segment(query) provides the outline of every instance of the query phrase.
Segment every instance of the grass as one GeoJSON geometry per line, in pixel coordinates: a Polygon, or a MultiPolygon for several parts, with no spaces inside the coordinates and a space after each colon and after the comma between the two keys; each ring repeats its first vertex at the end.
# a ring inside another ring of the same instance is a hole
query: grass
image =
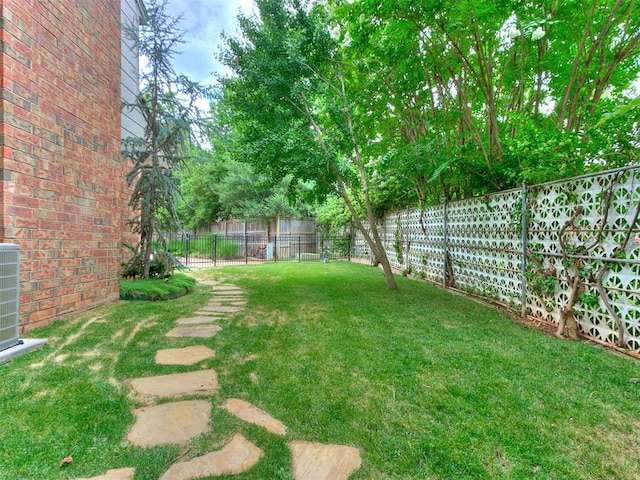
{"type": "Polygon", "coordinates": [[[144,300],[155,301],[172,299],[193,291],[196,282],[193,278],[181,273],[176,273],[166,279],[156,278],[142,279],[120,280],[120,300],[144,300]]]}
{"type": "Polygon", "coordinates": [[[177,318],[194,312],[210,298],[204,287],[197,287],[194,294],[169,302],[124,302],[35,332],[37,337],[49,337],[48,346],[0,368],[0,479],[62,479],[100,475],[110,468],[137,466],[136,480],[158,478],[183,452],[185,460],[219,447],[238,430],[265,451],[265,457],[245,475],[217,478],[260,479],[286,478],[291,465],[286,443],[296,439],[360,447],[363,464],[351,479],[638,479],[640,470],[640,385],[628,381],[640,375],[640,363],[583,343],[560,341],[528,328],[493,309],[426,284],[398,277],[399,291],[388,291],[378,269],[333,261],[327,264],[279,264],[193,271],[192,276],[235,283],[246,290],[248,303],[242,312],[221,323],[223,331],[211,339],[169,339],[164,336],[177,318]],[[212,430],[186,445],[146,449],[132,447],[123,440],[134,419],[130,409],[139,405],[122,382],[129,378],[191,370],[195,368],[216,368],[222,389],[213,397],[212,430]],[[242,398],[264,409],[289,426],[284,439],[236,419],[215,406],[230,397],[242,398]],[[195,367],[156,366],[153,361],[156,350],[204,343],[216,351],[216,356],[195,367]],[[71,465],[59,469],[58,462],[69,454],[75,458],[71,465]]]}

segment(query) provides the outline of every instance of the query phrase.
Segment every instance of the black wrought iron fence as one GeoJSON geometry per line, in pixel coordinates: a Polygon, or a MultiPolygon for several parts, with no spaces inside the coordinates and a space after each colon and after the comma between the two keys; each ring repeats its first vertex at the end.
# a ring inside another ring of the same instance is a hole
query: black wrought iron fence
{"type": "Polygon", "coordinates": [[[318,235],[284,236],[262,236],[240,235],[230,236],[215,234],[195,234],[185,233],[179,234],[162,235],[161,241],[166,244],[166,249],[186,266],[203,265],[228,265],[273,262],[303,262],[339,260],[350,261],[351,257],[352,246],[351,237],[323,237],[318,235]]]}

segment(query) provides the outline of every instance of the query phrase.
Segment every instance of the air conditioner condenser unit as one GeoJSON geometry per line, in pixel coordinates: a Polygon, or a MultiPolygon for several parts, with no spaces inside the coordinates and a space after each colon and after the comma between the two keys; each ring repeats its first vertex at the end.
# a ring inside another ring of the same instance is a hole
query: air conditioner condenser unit
{"type": "Polygon", "coordinates": [[[14,244],[0,244],[0,351],[12,347],[21,343],[18,333],[19,323],[19,246],[14,244]]]}

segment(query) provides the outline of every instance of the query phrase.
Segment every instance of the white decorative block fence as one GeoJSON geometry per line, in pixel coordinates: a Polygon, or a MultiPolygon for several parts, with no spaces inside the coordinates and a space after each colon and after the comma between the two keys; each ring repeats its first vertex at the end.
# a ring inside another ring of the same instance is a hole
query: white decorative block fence
{"type": "MultiPolygon", "coordinates": [[[[577,261],[585,278],[583,296],[573,309],[582,334],[600,342],[614,344],[619,342],[619,328],[606,303],[622,323],[625,347],[640,354],[640,222],[637,217],[640,200],[640,164],[623,169],[501,192],[495,194],[428,207],[424,210],[409,210],[388,214],[379,228],[392,266],[446,286],[451,286],[502,302],[531,317],[553,323],[559,323],[561,309],[566,306],[571,289],[569,282],[577,261]],[[550,293],[540,293],[532,284],[533,254],[544,268],[555,267],[557,280],[550,293]],[[597,273],[602,273],[601,284],[605,298],[597,292],[597,273]],[[578,208],[582,209],[571,226],[566,225],[578,208]],[[615,250],[628,237],[628,241],[623,252],[615,250]],[[565,247],[564,260],[560,238],[561,231],[565,247]]],[[[353,255],[370,258],[370,253],[362,237],[357,234],[353,255]]]]}

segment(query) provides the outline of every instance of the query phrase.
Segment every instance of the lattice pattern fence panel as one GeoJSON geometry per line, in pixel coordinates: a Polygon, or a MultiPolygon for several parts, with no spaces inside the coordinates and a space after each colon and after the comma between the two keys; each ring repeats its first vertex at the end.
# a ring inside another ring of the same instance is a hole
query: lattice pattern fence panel
{"type": "Polygon", "coordinates": [[[631,350],[640,351],[640,224],[632,225],[640,202],[640,169],[629,169],[533,187],[529,196],[530,223],[529,230],[529,249],[541,258],[545,267],[552,265],[557,271],[558,283],[552,295],[538,293],[532,288],[528,288],[527,301],[529,315],[556,323],[560,321],[561,310],[567,305],[571,291],[571,280],[575,275],[575,269],[579,268],[585,277],[585,287],[574,310],[582,334],[606,343],[618,343],[619,330],[615,317],[623,324],[624,343],[631,350]],[[577,207],[582,210],[560,236],[563,228],[576,212],[577,207]],[[602,272],[601,284],[604,297],[598,294],[597,277],[602,272]],[[628,236],[628,241],[623,251],[617,252],[619,245],[623,244],[628,236]],[[609,303],[615,316],[609,313],[605,301],[609,303]]]}
{"type": "Polygon", "coordinates": [[[457,288],[468,290],[486,297],[497,299],[515,307],[521,304],[521,254],[522,250],[521,235],[522,190],[517,190],[451,203],[447,210],[447,246],[453,270],[453,279],[457,288]]]}
{"type": "MultiPolygon", "coordinates": [[[[596,340],[612,344],[618,342],[621,330],[627,348],[640,353],[640,222],[637,217],[640,200],[640,166],[526,188],[526,206],[527,232],[526,243],[527,269],[523,272],[522,215],[522,201],[525,191],[520,189],[429,207],[424,210],[410,210],[389,214],[379,226],[391,266],[443,284],[445,272],[445,259],[448,254],[455,287],[498,300],[509,305],[522,308],[523,278],[525,282],[526,314],[548,322],[559,323],[561,309],[566,306],[571,292],[570,284],[576,265],[585,276],[585,289],[575,307],[575,314],[581,333],[596,340]],[[534,257],[543,269],[554,268],[556,279],[543,291],[536,285],[536,271],[534,257]],[[562,229],[577,209],[581,209],[572,225],[562,229]],[[600,281],[605,301],[596,288],[598,273],[602,273],[600,281]],[[623,252],[615,250],[627,239],[623,252]],[[562,242],[567,256],[563,259],[562,242]]],[[[356,235],[354,256],[372,257],[361,235],[356,235]]]]}
{"type": "Polygon", "coordinates": [[[404,212],[404,227],[406,251],[405,269],[411,265],[411,269],[421,276],[435,282],[441,282],[444,270],[444,205],[431,207],[423,211],[415,210],[404,212]]]}

